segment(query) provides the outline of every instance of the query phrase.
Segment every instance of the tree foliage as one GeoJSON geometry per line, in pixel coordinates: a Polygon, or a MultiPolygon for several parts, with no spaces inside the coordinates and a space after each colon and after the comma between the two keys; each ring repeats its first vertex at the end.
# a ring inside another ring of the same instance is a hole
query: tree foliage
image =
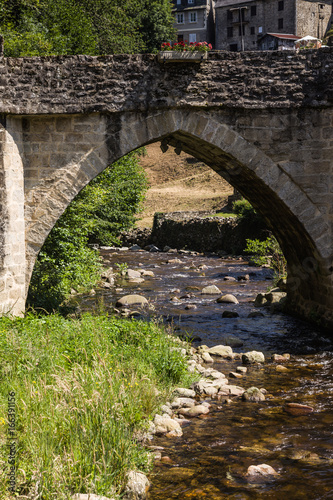
{"type": "Polygon", "coordinates": [[[4,37],[5,43],[4,48],[5,56],[19,57],[20,56],[68,55],[82,54],[97,55],[123,53],[155,52],[163,41],[174,38],[173,17],[169,0],[95,0],[12,0],[2,0],[0,7],[0,32],[4,37]]]}
{"type": "Polygon", "coordinates": [[[146,176],[139,164],[139,157],[142,151],[131,153],[109,167],[84,188],[69,206],[58,221],[49,235],[40,253],[34,269],[30,285],[28,303],[36,307],[41,307],[49,311],[57,308],[70,293],[72,289],[83,291],[98,281],[101,269],[101,262],[97,252],[88,246],[88,243],[115,244],[119,243],[118,236],[121,231],[127,229],[135,223],[135,215],[140,209],[147,186],[146,176]]]}

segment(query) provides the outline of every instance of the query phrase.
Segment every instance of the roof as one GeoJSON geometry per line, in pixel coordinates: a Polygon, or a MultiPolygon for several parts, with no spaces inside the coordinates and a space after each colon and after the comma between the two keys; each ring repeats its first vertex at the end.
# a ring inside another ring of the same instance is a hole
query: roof
{"type": "Polygon", "coordinates": [[[215,9],[217,8],[228,7],[232,7],[237,6],[243,4],[249,4],[257,0],[217,0],[215,4],[215,9]]]}
{"type": "Polygon", "coordinates": [[[267,36],[267,35],[281,39],[298,40],[301,38],[297,36],[292,34],[276,33],[267,33],[264,35],[262,36],[267,36]]]}

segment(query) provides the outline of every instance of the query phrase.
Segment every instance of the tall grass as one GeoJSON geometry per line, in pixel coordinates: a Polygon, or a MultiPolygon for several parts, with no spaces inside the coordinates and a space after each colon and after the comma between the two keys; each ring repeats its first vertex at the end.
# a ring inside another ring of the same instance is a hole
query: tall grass
{"type": "Polygon", "coordinates": [[[7,492],[8,453],[6,431],[8,427],[7,400],[9,392],[15,391],[18,440],[16,463],[17,492],[21,498],[48,500],[69,499],[73,493],[93,493],[109,496],[121,493],[125,480],[126,471],[133,469],[147,471],[150,466],[149,454],[134,439],[135,434],[145,429],[149,420],[167,398],[175,384],[190,384],[190,379],[186,369],[186,360],[175,347],[175,339],[156,324],[85,314],[80,320],[66,319],[56,315],[37,317],[32,315],[23,319],[0,318],[0,499],[11,498],[7,492]]]}

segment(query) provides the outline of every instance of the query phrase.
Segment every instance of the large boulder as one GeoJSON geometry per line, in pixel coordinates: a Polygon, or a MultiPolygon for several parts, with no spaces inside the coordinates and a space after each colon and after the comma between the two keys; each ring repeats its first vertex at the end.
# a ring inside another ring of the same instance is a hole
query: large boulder
{"type": "Polygon", "coordinates": [[[129,294],[131,295],[126,295],[122,297],[116,302],[116,306],[118,307],[135,305],[139,305],[143,306],[148,304],[148,302],[146,298],[140,295],[134,294],[129,294]]]}

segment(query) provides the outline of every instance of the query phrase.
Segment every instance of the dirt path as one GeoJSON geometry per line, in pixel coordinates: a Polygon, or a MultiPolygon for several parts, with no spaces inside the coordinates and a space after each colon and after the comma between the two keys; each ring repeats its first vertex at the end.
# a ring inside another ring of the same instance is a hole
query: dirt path
{"type": "Polygon", "coordinates": [[[209,167],[191,156],[183,152],[179,156],[174,153],[174,149],[170,147],[166,153],[162,154],[159,142],[146,147],[147,155],[141,159],[141,163],[147,173],[150,184],[150,188],[147,193],[143,211],[136,226],[149,228],[152,224],[154,212],[191,211],[205,210],[214,212],[226,205],[227,197],[233,193],[233,188],[209,167]]]}

